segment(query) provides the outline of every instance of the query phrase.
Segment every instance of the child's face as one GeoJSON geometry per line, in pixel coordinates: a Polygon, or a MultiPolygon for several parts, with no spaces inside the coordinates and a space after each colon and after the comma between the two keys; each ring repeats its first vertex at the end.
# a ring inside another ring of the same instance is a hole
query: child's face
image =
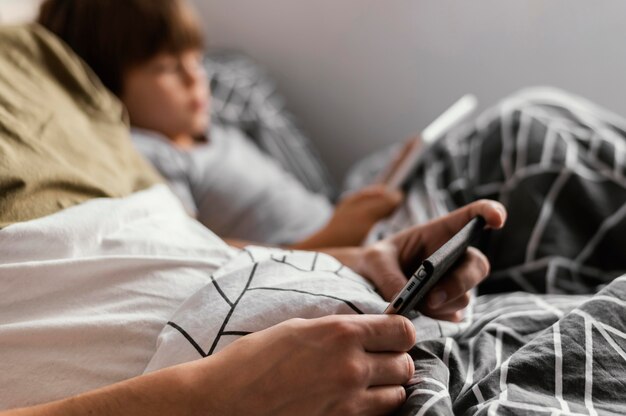
{"type": "Polygon", "coordinates": [[[143,64],[136,66],[124,73],[122,99],[128,110],[132,125],[158,132],[173,140],[183,136],[194,136],[205,133],[210,124],[210,94],[200,51],[191,50],[180,54],[161,53],[143,64]]]}

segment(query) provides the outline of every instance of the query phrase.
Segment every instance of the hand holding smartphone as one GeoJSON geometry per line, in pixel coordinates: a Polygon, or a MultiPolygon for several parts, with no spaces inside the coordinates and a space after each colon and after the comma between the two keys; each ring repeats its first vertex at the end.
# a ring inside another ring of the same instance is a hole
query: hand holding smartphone
{"type": "Polygon", "coordinates": [[[398,314],[409,317],[411,313],[430,290],[447,272],[450,268],[454,266],[464,253],[470,244],[476,241],[484,229],[486,222],[482,217],[479,216],[474,218],[447,242],[425,260],[408,281],[402,290],[395,296],[386,309],[384,313],[389,314],[398,314]]]}

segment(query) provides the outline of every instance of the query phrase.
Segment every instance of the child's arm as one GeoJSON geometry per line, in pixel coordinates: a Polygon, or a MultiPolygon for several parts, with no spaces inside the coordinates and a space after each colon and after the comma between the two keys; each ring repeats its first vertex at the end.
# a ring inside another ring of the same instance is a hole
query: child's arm
{"type": "MultiPolygon", "coordinates": [[[[366,237],[373,225],[380,220],[390,215],[402,201],[403,197],[401,192],[389,189],[382,185],[373,185],[348,196],[338,203],[330,220],[324,227],[303,240],[287,245],[274,247],[297,250],[316,250],[322,248],[360,246],[366,237]]],[[[273,246],[269,244],[229,238],[224,240],[230,245],[239,248],[250,245],[273,246]]]]}
{"type": "Polygon", "coordinates": [[[377,222],[389,216],[401,203],[404,195],[399,191],[390,189],[383,185],[373,185],[349,195],[338,203],[330,220],[322,229],[304,240],[291,245],[290,249],[312,250],[324,247],[335,247],[358,246],[362,244],[370,230],[377,222]]]}

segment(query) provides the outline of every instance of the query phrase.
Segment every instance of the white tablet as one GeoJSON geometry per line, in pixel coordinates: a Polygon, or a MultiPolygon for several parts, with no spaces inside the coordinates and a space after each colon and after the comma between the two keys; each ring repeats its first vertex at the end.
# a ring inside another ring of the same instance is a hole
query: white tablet
{"type": "Polygon", "coordinates": [[[475,96],[471,94],[467,94],[461,98],[429,125],[421,134],[422,145],[414,147],[411,151],[394,170],[386,184],[391,188],[398,189],[402,189],[419,164],[421,157],[428,148],[433,145],[455,127],[465,120],[476,110],[478,102],[475,96]]]}

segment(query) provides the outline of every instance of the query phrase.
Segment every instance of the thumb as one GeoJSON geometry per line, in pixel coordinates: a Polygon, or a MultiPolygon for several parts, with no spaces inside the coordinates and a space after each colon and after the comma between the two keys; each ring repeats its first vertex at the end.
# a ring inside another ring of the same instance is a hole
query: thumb
{"type": "Polygon", "coordinates": [[[496,201],[486,200],[478,200],[454,211],[449,214],[424,224],[419,227],[419,233],[415,236],[412,247],[405,247],[405,251],[410,248],[416,251],[420,251],[423,255],[427,256],[431,254],[438,248],[451,238],[469,222],[473,218],[477,216],[481,216],[485,219],[487,228],[496,229],[502,228],[505,223],[507,215],[506,210],[502,204],[496,201]]]}

